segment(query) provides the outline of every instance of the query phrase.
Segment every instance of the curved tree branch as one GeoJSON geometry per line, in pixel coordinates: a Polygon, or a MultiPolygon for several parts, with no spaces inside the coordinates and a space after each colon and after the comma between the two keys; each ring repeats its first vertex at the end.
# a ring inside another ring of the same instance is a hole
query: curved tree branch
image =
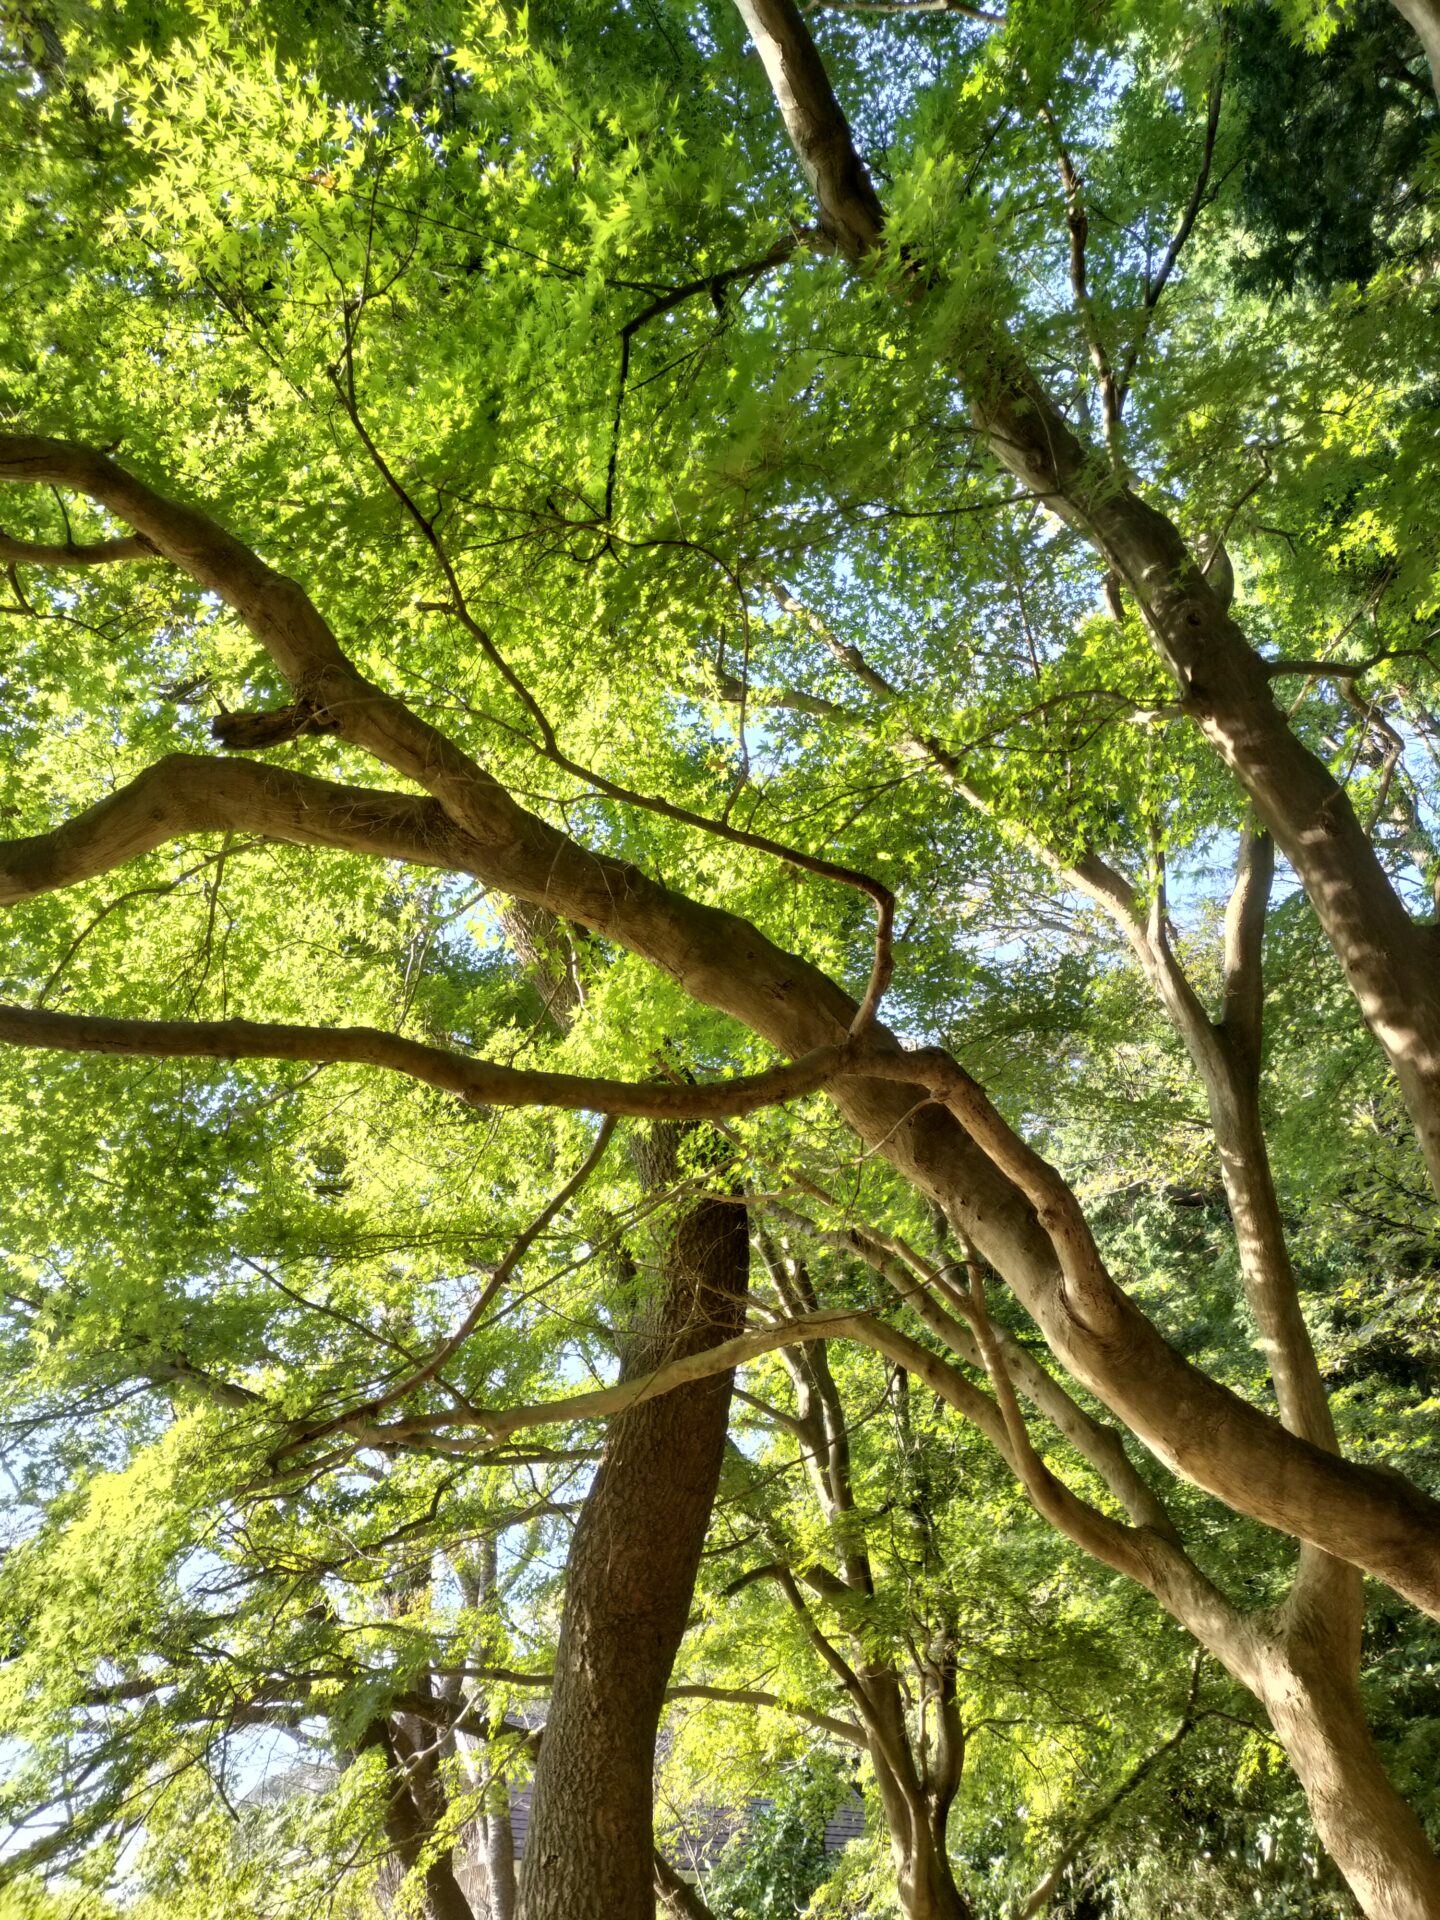
{"type": "Polygon", "coordinates": [[[671,1685],[666,1692],[667,1700],[700,1700],[720,1703],[771,1708],[792,1715],[848,1744],[865,1750],[867,1745],[864,1734],[855,1723],[816,1711],[763,1690],[750,1688],[734,1688],[696,1683],[671,1685]]]}
{"type": "MultiPolygon", "coordinates": [[[[897,1050],[892,1060],[867,1052],[865,1070],[834,1080],[835,1104],[862,1137],[949,1215],[1020,1298],[1064,1368],[1092,1390],[1174,1469],[1237,1508],[1364,1567],[1440,1617],[1440,1506],[1403,1479],[1319,1452],[1183,1360],[1102,1270],[1065,1184],[1008,1130],[974,1085],[941,1055],[934,1070],[897,1050]],[[934,1105],[940,1080],[948,1117],[934,1105]]],[[[163,498],[98,453],[52,441],[0,434],[0,479],[74,485],[141,532],[163,553],[234,607],[290,679],[296,696],[328,715],[342,735],[417,781],[437,803],[444,861],[513,896],[547,906],[669,971],[690,996],[734,1016],[793,1057],[842,1044],[857,1016],[856,1002],[822,972],[774,945],[747,920],[672,890],[628,863],[590,850],[524,809],[459,748],[354,669],[307,595],[203,514],[163,498]]],[[[1169,523],[1129,496],[1122,525],[1104,501],[1093,503],[1139,578],[1154,560],[1166,635],[1197,617],[1187,657],[1213,627],[1205,594],[1175,576],[1184,554],[1169,523]]],[[[1408,936],[1425,935],[1421,1006],[1440,999],[1429,958],[1433,930],[1414,928],[1379,875],[1389,907],[1348,872],[1335,876],[1340,917],[1362,915],[1365,955],[1396,958],[1399,970],[1375,981],[1382,998],[1394,988],[1410,1011],[1421,955],[1408,936]],[[1405,924],[1391,941],[1394,912],[1405,924]]],[[[1273,768],[1288,795],[1317,796],[1306,751],[1294,737],[1273,768]]],[[[1044,490],[1084,461],[1062,420],[1062,446],[1043,450],[1044,490]]],[[[1348,829],[1307,843],[1323,865],[1347,842],[1348,829]]],[[[53,868],[28,874],[16,897],[62,882],[53,868]]],[[[1031,443],[1053,413],[1041,394],[1026,419],[1031,443]]],[[[133,852],[158,842],[132,818],[133,852]]],[[[1323,808],[1333,810],[1338,789],[1325,773],[1323,808]]],[[[1227,627],[1219,653],[1235,643],[1252,659],[1236,631],[1227,627]]],[[[1021,430],[1012,406],[995,430],[1021,430]]],[[[805,27],[792,8],[779,7],[803,36],[805,27]]]]}
{"type": "Polygon", "coordinates": [[[136,1057],[288,1060],[327,1064],[346,1062],[385,1069],[454,1095],[473,1105],[543,1107],[652,1119],[712,1119],[730,1117],[818,1090],[850,1066],[850,1055],[843,1044],[821,1049],[791,1064],[709,1085],[628,1082],[506,1067],[376,1029],[292,1025],[241,1020],[171,1021],[88,1016],[14,1006],[0,1006],[0,1044],[45,1050],[136,1057]]]}

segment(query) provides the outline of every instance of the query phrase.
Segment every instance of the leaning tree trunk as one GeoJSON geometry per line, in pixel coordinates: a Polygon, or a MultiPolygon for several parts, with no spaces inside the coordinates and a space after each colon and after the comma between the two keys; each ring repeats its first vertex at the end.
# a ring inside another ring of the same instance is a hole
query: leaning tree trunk
{"type": "Polygon", "coordinates": [[[1291,1629],[1282,1648],[1263,1661],[1257,1690],[1302,1787],[1320,1840],[1349,1885],[1368,1920],[1436,1920],[1440,1915],[1440,1864],[1417,1817],[1389,1779],[1373,1738],[1351,1662],[1337,1655],[1330,1635],[1323,1631],[1313,1636],[1291,1629]]]}
{"type": "Polygon", "coordinates": [[[1440,100],[1440,0],[1394,0],[1394,5],[1415,32],[1429,64],[1433,86],[1440,100]]]}
{"type": "MultiPolygon", "coordinates": [[[[970,399],[972,418],[993,455],[1039,499],[1092,543],[1111,577],[1126,584],[1146,622],[1156,651],[1181,691],[1185,710],[1245,791],[1297,874],[1355,993],[1363,1016],[1395,1072],[1435,1186],[1440,1192],[1440,929],[1413,921],[1341,785],[1292,728],[1275,699],[1267,669],[1171,521],[1135,493],[1081,441],[1003,328],[979,324],[954,344],[956,367],[970,399]]],[[[876,256],[882,244],[886,216],[797,0],[736,0],[816,203],[828,244],[856,264],[876,256]]],[[[1440,49],[1440,0],[1395,0],[1433,60],[1440,49]]],[[[897,291],[918,299],[925,284],[914,259],[893,277],[897,291]]]]}
{"type": "MultiPolygon", "coordinates": [[[[719,1478],[728,1424],[731,1376],[726,1373],[673,1391],[621,1414],[612,1427],[571,1548],[554,1686],[536,1772],[531,1818],[520,1878],[520,1920],[655,1920],[655,1870],[652,1828],[654,1746],[664,1694],[692,1601],[694,1581],[719,1478]]],[[[656,1322],[627,1358],[625,1373],[646,1372],[662,1360],[697,1352],[741,1330],[748,1284],[748,1222],[742,1205],[708,1198],[681,1213],[668,1250],[665,1296],[656,1322]]]]}

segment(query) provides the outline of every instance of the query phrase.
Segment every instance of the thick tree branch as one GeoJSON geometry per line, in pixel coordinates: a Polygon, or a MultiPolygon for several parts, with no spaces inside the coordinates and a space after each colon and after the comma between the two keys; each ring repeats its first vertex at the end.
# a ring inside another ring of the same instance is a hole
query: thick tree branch
{"type": "MultiPolygon", "coordinates": [[[[857,1016],[856,1003],[820,971],[776,947],[740,917],[683,897],[626,863],[588,850],[522,808],[463,753],[350,666],[307,597],[203,515],[165,500],[99,455],[58,443],[0,435],[0,478],[53,482],[85,490],[239,610],[305,699],[337,716],[343,734],[428,788],[465,849],[456,866],[504,892],[551,908],[666,968],[696,999],[731,1014],[793,1056],[842,1042],[857,1016]]],[[[1035,1319],[1062,1365],[1112,1407],[1169,1465],[1236,1507],[1365,1566],[1429,1610],[1440,1614],[1440,1508],[1408,1483],[1310,1449],[1177,1355],[1109,1280],[1095,1299],[1107,1331],[1090,1329],[1029,1193],[967,1135],[964,1100],[951,1104],[957,1127],[935,1109],[924,1069],[894,1068],[881,1078],[867,1074],[836,1081],[832,1097],[859,1133],[970,1235],[1035,1319]]],[[[1321,895],[1357,933],[1361,994],[1372,1016],[1398,993],[1412,1037],[1423,1033],[1425,1006],[1440,999],[1431,968],[1406,942],[1416,932],[1380,874],[1378,891],[1353,884],[1344,830],[1307,840],[1304,860],[1277,826],[1277,838],[1316,892],[1320,870],[1335,858],[1335,888],[1321,895]]],[[[1090,505],[1138,583],[1145,577],[1164,634],[1215,634],[1204,591],[1172,587],[1184,555],[1170,525],[1133,500],[1117,521],[1109,492],[1090,505]]],[[[1071,434],[1037,390],[1032,413],[994,415],[1001,438],[1025,430],[1051,485],[1062,477],[1069,486],[1084,464],[1071,434]]],[[[1296,795],[1321,800],[1327,818],[1347,804],[1327,773],[1319,796],[1311,756],[1286,733],[1267,789],[1294,826],[1296,795]]]]}
{"type": "Polygon", "coordinates": [[[987,11],[964,0],[808,0],[803,11],[812,12],[819,10],[878,16],[918,16],[930,14],[956,15],[988,26],[1004,25],[1005,16],[1002,12],[987,11]]]}
{"type": "MultiPolygon", "coordinates": [[[[1436,1186],[1440,1183],[1440,930],[1413,922],[1338,780],[1293,731],[1271,697],[1267,668],[1233,620],[1173,522],[1127,486],[1082,442],[1003,328],[977,326],[961,345],[961,371],[976,426],[1002,464],[1088,540],[1113,574],[1130,589],[1149,629],[1155,651],[1181,690],[1184,706],[1221,760],[1234,772],[1297,873],[1345,970],[1370,1027],[1395,1069],[1436,1186]]],[[[735,0],[761,52],[786,129],[824,210],[827,196],[852,214],[850,256],[858,260],[880,244],[884,218],[802,16],[788,0],[735,0]]],[[[1216,72],[1201,177],[1159,271],[1146,290],[1149,316],[1203,200],[1219,115],[1223,73],[1216,72]]]]}
{"type": "Polygon", "coordinates": [[[9,565],[35,565],[47,567],[84,568],[136,561],[152,560],[157,557],[156,549],[141,535],[127,535],[91,543],[48,543],[19,539],[0,533],[0,562],[9,565]]]}
{"type": "Polygon", "coordinates": [[[1013,1468],[1035,1510],[1087,1554],[1146,1587],[1179,1622],[1241,1679],[1252,1682],[1258,1669],[1253,1635],[1243,1616],[1200,1570],[1175,1541],[1115,1521],[1075,1495],[1046,1465],[1034,1448],[989,1319],[979,1263],[971,1261],[971,1289],[976,1337],[993,1385],[1007,1433],[1013,1468]]]}
{"type": "Polygon", "coordinates": [[[856,153],[851,135],[824,67],[794,0],[735,0],[759,54],[788,133],[818,203],[823,229],[841,253],[857,262],[877,248],[884,224],[884,212],[867,172],[856,153]]]}
{"type": "Polygon", "coordinates": [[[1263,1030],[1264,983],[1262,957],[1265,922],[1274,873],[1274,845],[1270,837],[1247,825],[1242,831],[1234,882],[1225,915],[1222,1012],[1219,1024],[1254,1073],[1258,1074],[1263,1030]]]}
{"type": "MultiPolygon", "coordinates": [[[[478,1409],[435,1417],[445,1425],[472,1424],[483,1427],[484,1437],[456,1443],[458,1448],[485,1449],[520,1431],[543,1426],[608,1417],[691,1382],[730,1370],[783,1346],[817,1339],[850,1338],[883,1352],[906,1367],[1005,1450],[1005,1433],[994,1404],[951,1366],[907,1336],[867,1313],[842,1308],[822,1310],[745,1332],[729,1340],[672,1361],[651,1372],[603,1388],[546,1402],[500,1410],[478,1409]]],[[[401,1437],[418,1428],[405,1422],[374,1430],[379,1437],[401,1437]]]]}
{"type": "MultiPolygon", "coordinates": [[[[1135,1525],[1149,1528],[1179,1543],[1173,1524],[1154,1491],[1132,1465],[1118,1435],[1086,1412],[1044,1368],[1004,1329],[994,1329],[994,1339],[1014,1384],[1092,1468],[1135,1525]]],[[[946,1285],[938,1270],[871,1228],[853,1224],[842,1230],[826,1230],[801,1215],[783,1209],[780,1213],[822,1244],[856,1253],[888,1282],[934,1336],[950,1348],[963,1363],[983,1373],[987,1366],[971,1324],[961,1324],[933,1296],[939,1290],[964,1313],[969,1305],[964,1295],[946,1285]]]]}
{"type": "Polygon", "coordinates": [[[161,759],[117,792],[47,832],[0,842],[0,905],[6,905],[92,879],[171,841],[195,833],[246,832],[295,844],[321,846],[441,868],[464,870],[465,841],[437,804],[423,797],[342,785],[293,771],[245,760],[176,753],[161,759]]]}
{"type": "Polygon", "coordinates": [[[72,443],[0,433],[0,481],[72,487],[130,525],[163,557],[230,606],[269,654],[298,701],[322,716],[345,738],[418,783],[437,798],[455,823],[485,841],[513,836],[519,811],[498,784],[445,735],[413,713],[409,706],[357,672],[305,591],[202,511],[164,496],[99,451],[72,443]]]}
{"type": "Polygon", "coordinates": [[[691,1120],[730,1117],[818,1090],[851,1066],[845,1045],[826,1048],[788,1065],[710,1085],[634,1083],[505,1067],[375,1029],[317,1027],[241,1020],[169,1021],[88,1016],[14,1006],[0,1006],[0,1044],[53,1051],[161,1058],[265,1059],[328,1064],[349,1063],[382,1068],[454,1095],[473,1105],[544,1107],[650,1119],[691,1120]]]}
{"type": "Polygon", "coordinates": [[[1414,31],[1426,56],[1437,101],[1440,101],[1440,0],[1393,0],[1394,6],[1414,31]]]}

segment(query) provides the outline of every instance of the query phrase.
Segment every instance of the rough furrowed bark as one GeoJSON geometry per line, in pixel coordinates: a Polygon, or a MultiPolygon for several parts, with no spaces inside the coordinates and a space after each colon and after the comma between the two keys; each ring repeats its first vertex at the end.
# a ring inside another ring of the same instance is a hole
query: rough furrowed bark
{"type": "Polygon", "coordinates": [[[655,1890],[659,1909],[672,1920],[715,1920],[711,1911],[695,1888],[683,1879],[670,1862],[658,1850],[654,1856],[655,1890]]]}
{"type": "MultiPolygon", "coordinates": [[[[655,1735],[671,1669],[684,1630],[724,1453],[732,1376],[722,1373],[634,1407],[615,1420],[571,1545],[553,1694],[541,1749],[520,1887],[519,1920],[654,1920],[656,1872],[652,1832],[655,1735]]],[[[680,1214],[667,1258],[666,1293],[657,1318],[628,1360],[634,1370],[702,1350],[740,1330],[748,1288],[748,1221],[743,1205],[708,1198],[680,1214]]]]}

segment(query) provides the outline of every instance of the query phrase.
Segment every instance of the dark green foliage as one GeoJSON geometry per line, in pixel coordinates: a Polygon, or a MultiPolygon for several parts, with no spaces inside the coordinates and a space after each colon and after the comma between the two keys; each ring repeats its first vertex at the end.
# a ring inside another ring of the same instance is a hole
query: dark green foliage
{"type": "Polygon", "coordinates": [[[1366,284],[1385,264],[1413,256],[1419,244],[1418,205],[1434,193],[1424,165],[1427,147],[1440,131],[1435,98],[1411,29],[1387,0],[1359,0],[1320,49],[1296,43],[1279,8],[1248,0],[1234,11],[1229,81],[1242,123],[1240,208],[1256,248],[1236,265],[1237,282],[1249,292],[1288,292],[1303,284],[1323,291],[1342,283],[1366,284]]]}
{"type": "Polygon", "coordinates": [[[852,1789],[840,1762],[821,1755],[780,1775],[773,1799],[757,1808],[752,1819],[729,1842],[705,1885],[706,1898],[717,1920],[790,1920],[803,1913],[828,1872],[825,1829],[842,1797],[852,1789]]]}

